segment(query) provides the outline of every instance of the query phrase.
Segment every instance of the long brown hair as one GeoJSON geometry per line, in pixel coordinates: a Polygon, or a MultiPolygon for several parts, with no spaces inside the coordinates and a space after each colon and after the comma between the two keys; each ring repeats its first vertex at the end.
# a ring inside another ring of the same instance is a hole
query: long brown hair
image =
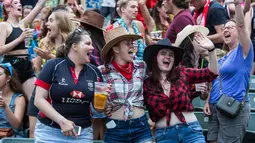
{"type": "MultiPolygon", "coordinates": [[[[163,89],[161,84],[160,83],[160,77],[161,79],[160,72],[161,72],[158,66],[157,60],[157,56],[159,51],[158,50],[157,54],[154,55],[152,65],[152,69],[150,73],[149,74],[150,78],[149,76],[150,84],[152,85],[150,85],[152,88],[153,86],[156,91],[160,91],[163,92],[163,89]]],[[[178,69],[177,64],[174,64],[172,67],[172,68],[169,72],[167,76],[167,79],[166,80],[172,83],[176,84],[176,82],[180,74],[178,69]]]]}
{"type": "Polygon", "coordinates": [[[8,13],[6,9],[6,7],[11,7],[12,1],[13,0],[7,0],[9,1],[5,0],[3,3],[2,9],[3,11],[3,20],[6,21],[7,21],[8,17],[8,13]]]}
{"type": "MultiPolygon", "coordinates": [[[[158,0],[158,1],[153,9],[152,14],[153,18],[155,21],[156,29],[159,30],[164,30],[164,26],[165,27],[161,22],[160,18],[160,14],[158,10],[158,8],[162,8],[163,4],[162,6],[163,2],[163,0],[158,0]]],[[[168,24],[169,22],[169,25],[172,21],[169,16],[167,19],[168,24]]]]}
{"type": "Polygon", "coordinates": [[[4,70],[4,72],[6,75],[11,77],[10,82],[9,80],[8,84],[12,92],[17,93],[19,93],[26,97],[25,94],[25,93],[22,88],[22,85],[15,69],[13,67],[12,70],[12,75],[10,75],[10,71],[6,68],[2,66],[0,66],[0,68],[3,68],[4,70]]]}

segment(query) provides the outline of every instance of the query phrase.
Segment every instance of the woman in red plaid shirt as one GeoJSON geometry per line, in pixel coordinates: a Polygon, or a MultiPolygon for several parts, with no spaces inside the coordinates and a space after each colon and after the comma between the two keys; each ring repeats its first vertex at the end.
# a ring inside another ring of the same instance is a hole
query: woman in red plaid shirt
{"type": "Polygon", "coordinates": [[[144,81],[144,101],[149,111],[151,120],[156,123],[156,134],[155,132],[156,141],[160,143],[170,142],[199,143],[205,143],[205,139],[202,133],[202,129],[196,117],[193,112],[193,107],[189,99],[191,84],[205,82],[210,82],[216,78],[218,73],[216,56],[213,43],[205,36],[200,33],[197,33],[192,43],[200,46],[200,47],[209,51],[209,60],[210,62],[208,68],[200,69],[177,67],[183,55],[183,49],[172,46],[170,41],[166,39],[161,40],[157,43],[146,48],[144,54],[144,60],[147,64],[148,68],[151,72],[149,78],[144,81]]]}

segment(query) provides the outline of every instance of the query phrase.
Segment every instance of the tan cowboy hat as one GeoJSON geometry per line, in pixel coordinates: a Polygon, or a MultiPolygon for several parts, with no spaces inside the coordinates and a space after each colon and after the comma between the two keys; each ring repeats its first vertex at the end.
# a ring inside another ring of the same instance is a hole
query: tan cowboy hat
{"type": "Polygon", "coordinates": [[[81,18],[75,18],[71,19],[74,21],[78,21],[78,22],[86,24],[94,27],[98,29],[103,30],[104,22],[104,18],[100,13],[99,11],[93,10],[88,10],[84,12],[81,16],[81,18]]]}
{"type": "Polygon", "coordinates": [[[177,34],[177,37],[174,44],[173,45],[177,47],[179,47],[185,38],[191,34],[196,32],[200,32],[202,34],[206,36],[210,33],[209,32],[208,28],[205,27],[200,25],[187,25],[182,31],[177,34]]]}
{"type": "Polygon", "coordinates": [[[112,47],[116,45],[118,43],[124,40],[131,39],[135,40],[142,39],[142,36],[134,34],[129,33],[124,27],[120,26],[115,28],[114,28],[108,31],[106,31],[105,36],[104,38],[106,43],[101,52],[101,56],[102,60],[106,61],[105,60],[106,58],[108,53],[112,47]]]}

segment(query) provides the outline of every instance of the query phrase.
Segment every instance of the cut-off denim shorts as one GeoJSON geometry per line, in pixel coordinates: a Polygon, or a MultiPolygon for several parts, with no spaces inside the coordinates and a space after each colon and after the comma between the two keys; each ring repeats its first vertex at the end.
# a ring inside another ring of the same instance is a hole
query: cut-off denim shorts
{"type": "Polygon", "coordinates": [[[37,120],[37,124],[36,122],[34,137],[35,135],[35,143],[75,143],[92,143],[93,141],[93,131],[92,127],[84,128],[82,128],[81,133],[78,137],[78,141],[75,136],[64,136],[64,135],[59,128],[54,128],[46,125],[37,120]]]}
{"type": "Polygon", "coordinates": [[[156,129],[155,138],[157,143],[206,143],[205,141],[205,137],[203,136],[202,129],[198,121],[194,121],[196,122],[185,123],[187,124],[175,124],[177,125],[161,128],[156,129]]]}
{"type": "Polygon", "coordinates": [[[116,126],[116,127],[111,129],[107,129],[105,134],[104,141],[106,143],[142,143],[150,141],[152,141],[152,136],[149,124],[148,123],[148,119],[146,115],[144,115],[139,118],[132,119],[124,121],[124,120],[107,119],[107,123],[113,120],[115,122],[116,126]]]}

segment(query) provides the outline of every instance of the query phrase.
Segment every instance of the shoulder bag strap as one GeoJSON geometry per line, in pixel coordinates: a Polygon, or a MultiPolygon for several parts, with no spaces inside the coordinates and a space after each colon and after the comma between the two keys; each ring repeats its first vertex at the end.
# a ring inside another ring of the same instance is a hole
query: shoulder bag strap
{"type": "MultiPolygon", "coordinates": [[[[242,107],[244,105],[245,101],[245,100],[247,97],[250,85],[250,83],[248,80],[248,88],[246,89],[246,93],[241,103],[242,107]]],[[[220,71],[219,73],[220,83],[220,96],[222,96],[222,79],[220,75],[220,71]]],[[[222,66],[224,61],[226,60],[224,60],[221,65],[222,66]]]]}

